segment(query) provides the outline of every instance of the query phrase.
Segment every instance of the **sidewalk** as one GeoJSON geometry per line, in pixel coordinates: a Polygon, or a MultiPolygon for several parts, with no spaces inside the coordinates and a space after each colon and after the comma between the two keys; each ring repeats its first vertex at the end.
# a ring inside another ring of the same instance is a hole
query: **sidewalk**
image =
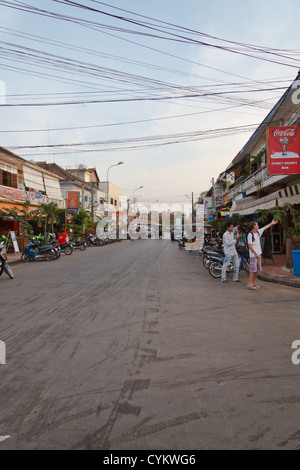
{"type": "Polygon", "coordinates": [[[295,275],[286,268],[286,254],[272,254],[274,262],[269,259],[262,259],[262,272],[258,274],[258,278],[262,280],[299,288],[300,288],[300,277],[295,275]]]}

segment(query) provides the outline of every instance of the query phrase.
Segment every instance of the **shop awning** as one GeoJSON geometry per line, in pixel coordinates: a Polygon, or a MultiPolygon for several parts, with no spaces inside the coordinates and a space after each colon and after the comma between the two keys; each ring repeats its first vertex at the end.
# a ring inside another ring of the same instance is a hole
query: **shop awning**
{"type": "Polygon", "coordinates": [[[281,207],[286,203],[288,203],[293,205],[300,204],[300,184],[295,184],[297,185],[292,185],[288,187],[282,189],[278,191],[278,196],[279,194],[278,201],[278,206],[281,207]]]}
{"type": "Polygon", "coordinates": [[[18,210],[18,215],[22,215],[24,213],[19,211],[23,210],[22,211],[26,210],[25,209],[23,205],[11,203],[11,204],[5,202],[1,202],[0,200],[0,209],[6,209],[10,210],[13,209],[18,210]]]}
{"type": "Polygon", "coordinates": [[[255,198],[251,197],[247,198],[242,199],[233,201],[233,203],[230,212],[231,215],[235,213],[242,215],[247,215],[254,214],[256,211],[261,210],[275,208],[277,205],[278,191],[261,198],[255,198]]]}

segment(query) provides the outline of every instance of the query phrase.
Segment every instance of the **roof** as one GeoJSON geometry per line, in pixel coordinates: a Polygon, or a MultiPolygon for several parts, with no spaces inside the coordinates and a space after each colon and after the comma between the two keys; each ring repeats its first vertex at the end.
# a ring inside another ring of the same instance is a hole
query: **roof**
{"type": "MultiPolygon", "coordinates": [[[[235,167],[248,155],[249,155],[258,144],[260,140],[263,142],[265,139],[265,135],[266,131],[269,126],[278,126],[281,120],[286,122],[293,119],[296,114],[300,115],[300,104],[293,103],[291,96],[295,90],[294,84],[296,80],[300,80],[300,71],[299,71],[293,83],[288,88],[269,113],[235,157],[225,171],[227,173],[231,171],[235,167]]],[[[293,125],[290,123],[286,125],[293,125]]]]}

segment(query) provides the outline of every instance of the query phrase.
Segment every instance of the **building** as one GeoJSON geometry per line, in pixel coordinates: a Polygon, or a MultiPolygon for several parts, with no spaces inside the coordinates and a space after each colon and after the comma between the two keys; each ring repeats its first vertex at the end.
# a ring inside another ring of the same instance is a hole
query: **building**
{"type": "Polygon", "coordinates": [[[105,199],[105,193],[100,188],[100,181],[95,169],[89,169],[83,165],[79,165],[78,169],[70,169],[66,170],[57,164],[55,163],[37,162],[38,166],[44,169],[47,169],[60,177],[60,185],[63,199],[68,200],[68,192],[78,192],[79,200],[79,209],[85,210],[93,220],[103,218],[104,214],[103,206],[105,199]]]}
{"type": "MultiPolygon", "coordinates": [[[[4,148],[0,146],[0,209],[14,209],[18,211],[24,210],[23,203],[28,202],[30,211],[38,207],[42,203],[46,203],[54,202],[60,207],[65,207],[65,202],[62,195],[60,185],[60,177],[48,170],[37,167],[33,162],[25,160],[4,148]]],[[[11,231],[16,232],[17,236],[20,235],[21,228],[19,222],[8,221],[0,220],[0,235],[6,235],[11,231]]]]}
{"type": "MultiPolygon", "coordinates": [[[[268,148],[267,135],[268,128],[275,127],[300,126],[300,100],[294,100],[297,84],[300,85],[300,71],[295,80],[286,91],[243,147],[216,180],[216,185],[223,187],[223,204],[215,209],[229,212],[230,215],[237,214],[244,216],[249,220],[257,220],[262,212],[271,209],[282,208],[287,202],[296,208],[300,208],[300,174],[271,174],[268,170],[267,152],[268,148]]],[[[289,241],[290,218],[286,217],[280,225],[279,230],[273,233],[272,246],[273,254],[275,251],[274,238],[276,235],[276,247],[278,254],[286,251],[290,259],[290,251],[296,245],[289,241]]]]}
{"type": "Polygon", "coordinates": [[[108,200],[108,209],[114,211],[119,212],[122,208],[122,204],[120,204],[120,198],[122,199],[123,195],[123,191],[118,187],[112,183],[111,182],[103,181],[105,182],[100,182],[100,187],[104,192],[105,193],[108,200]]]}

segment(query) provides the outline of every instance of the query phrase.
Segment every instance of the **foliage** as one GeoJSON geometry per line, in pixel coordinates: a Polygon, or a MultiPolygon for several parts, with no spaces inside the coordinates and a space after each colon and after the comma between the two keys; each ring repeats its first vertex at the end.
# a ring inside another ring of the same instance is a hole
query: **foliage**
{"type": "Polygon", "coordinates": [[[264,147],[258,154],[254,155],[248,155],[246,158],[245,169],[246,173],[248,176],[251,175],[252,171],[251,170],[253,166],[261,165],[262,160],[264,155],[265,155],[266,150],[264,147]]]}
{"type": "Polygon", "coordinates": [[[36,220],[37,220],[38,226],[40,227],[44,226],[44,235],[46,239],[47,230],[48,226],[51,228],[50,232],[54,232],[54,225],[58,220],[58,207],[57,203],[53,202],[49,202],[51,203],[42,203],[37,210],[31,212],[32,217],[36,220]]]}
{"type": "Polygon", "coordinates": [[[85,230],[86,235],[87,234],[91,233],[94,234],[96,233],[97,222],[95,222],[91,220],[90,219],[87,223],[85,230]]]}
{"type": "Polygon", "coordinates": [[[55,226],[55,231],[58,233],[64,232],[65,230],[65,220],[66,212],[64,208],[58,208],[57,210],[57,214],[55,226]]]}
{"type": "Polygon", "coordinates": [[[278,207],[270,209],[260,210],[261,214],[258,220],[261,222],[264,222],[271,217],[281,223],[282,223],[285,217],[291,214],[292,220],[291,220],[293,226],[288,228],[288,232],[293,235],[300,237],[300,211],[294,208],[293,204],[287,203],[282,206],[283,207],[278,207]]]}
{"type": "Polygon", "coordinates": [[[32,227],[29,223],[27,219],[29,218],[30,214],[29,210],[28,209],[30,204],[26,201],[23,205],[22,203],[23,209],[19,209],[19,208],[13,206],[12,208],[4,208],[0,209],[0,219],[6,220],[7,221],[11,221],[18,222],[21,224],[22,228],[27,230],[30,233],[28,234],[32,233],[32,227]]]}

